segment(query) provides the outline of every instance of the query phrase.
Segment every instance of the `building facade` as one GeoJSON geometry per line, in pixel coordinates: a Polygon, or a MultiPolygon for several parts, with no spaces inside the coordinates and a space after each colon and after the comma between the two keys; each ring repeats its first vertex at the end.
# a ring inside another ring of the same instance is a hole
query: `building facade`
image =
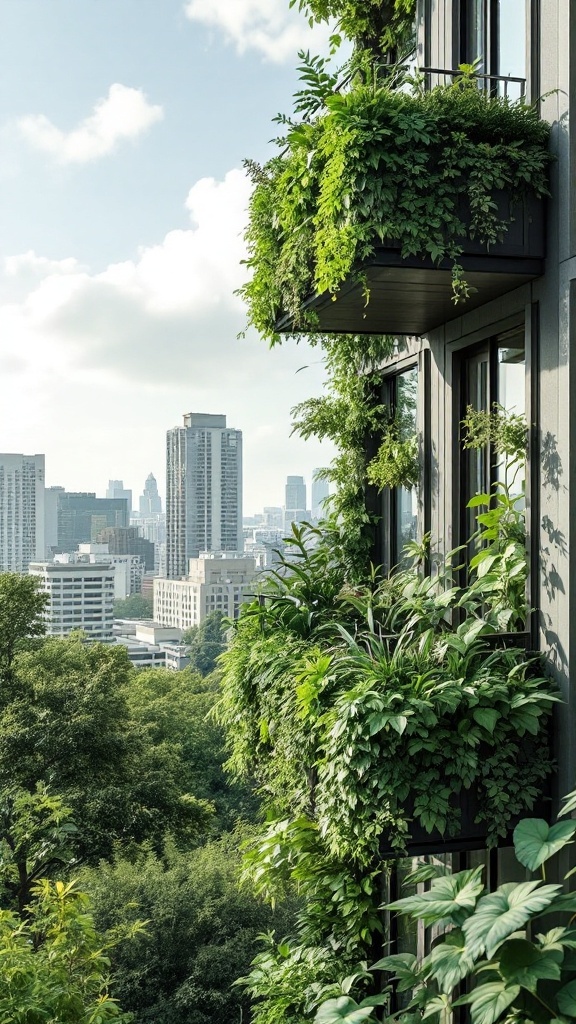
{"type": "Polygon", "coordinates": [[[94,492],[69,492],[63,491],[57,495],[58,511],[58,550],[62,552],[71,552],[76,550],[79,544],[95,543],[99,532],[108,527],[129,527],[129,510],[127,498],[97,498],[94,492]]]}
{"type": "Polygon", "coordinates": [[[217,551],[235,553],[242,551],[242,432],[226,426],[226,416],[190,413],[184,416],[184,426],[167,431],[166,540],[166,571],[169,578],[178,579],[186,574],[189,559],[199,557],[201,551],[217,551]]]}
{"type": "Polygon", "coordinates": [[[238,617],[240,606],[248,597],[255,574],[255,561],[253,557],[241,557],[231,558],[212,553],[205,553],[201,558],[189,560],[189,570],[186,578],[178,579],[155,578],[154,583],[154,621],[160,625],[174,627],[185,630],[198,625],[210,614],[217,611],[234,620],[238,617]]]}
{"type": "Polygon", "coordinates": [[[48,635],[65,636],[76,630],[82,630],[90,641],[108,641],[112,639],[113,614],[115,591],[115,569],[109,565],[94,563],[31,562],[28,572],[39,579],[39,589],[48,595],[44,616],[48,635]]]}
{"type": "Polygon", "coordinates": [[[0,454],[0,572],[28,573],[29,563],[45,556],[44,496],[45,492],[45,455],[0,454]]]}
{"type": "Polygon", "coordinates": [[[155,567],[155,546],[153,542],[144,538],[136,525],[131,527],[107,527],[99,532],[96,537],[96,543],[107,545],[108,551],[111,555],[130,555],[139,558],[143,563],[146,572],[153,572],[155,567]]]}

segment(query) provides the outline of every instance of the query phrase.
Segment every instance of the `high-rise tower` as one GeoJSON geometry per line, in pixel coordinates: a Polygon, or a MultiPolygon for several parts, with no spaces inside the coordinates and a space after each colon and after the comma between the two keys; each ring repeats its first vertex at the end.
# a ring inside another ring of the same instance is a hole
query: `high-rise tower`
{"type": "Polygon", "coordinates": [[[127,500],[128,514],[130,515],[132,508],[132,489],[124,489],[123,480],[109,480],[106,496],[107,499],[116,499],[118,498],[127,500]]]}
{"type": "Polygon", "coordinates": [[[227,427],[225,415],[191,413],[184,416],[184,425],[167,431],[167,487],[166,491],[167,577],[176,579],[186,575],[189,558],[198,558],[201,551],[241,552],[243,548],[242,521],[242,431],[227,427]]]}
{"type": "Polygon", "coordinates": [[[139,499],[139,511],[141,516],[148,516],[162,513],[162,505],[158,490],[156,478],[151,472],[146,479],[143,493],[139,499]]]}
{"type": "Polygon", "coordinates": [[[27,573],[29,563],[44,556],[44,526],[45,455],[0,454],[0,572],[27,573]]]}

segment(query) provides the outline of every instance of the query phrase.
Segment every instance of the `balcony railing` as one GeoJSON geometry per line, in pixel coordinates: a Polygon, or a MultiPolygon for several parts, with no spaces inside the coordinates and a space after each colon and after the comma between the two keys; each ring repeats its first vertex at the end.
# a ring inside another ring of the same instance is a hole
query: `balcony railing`
{"type": "Polygon", "coordinates": [[[526,79],[513,76],[504,76],[475,72],[469,76],[460,69],[444,69],[429,67],[417,68],[417,72],[424,76],[428,88],[432,86],[432,76],[454,79],[472,79],[482,83],[487,92],[509,99],[509,87],[513,84],[517,86],[518,95],[511,98],[523,100],[526,94],[526,79]]]}

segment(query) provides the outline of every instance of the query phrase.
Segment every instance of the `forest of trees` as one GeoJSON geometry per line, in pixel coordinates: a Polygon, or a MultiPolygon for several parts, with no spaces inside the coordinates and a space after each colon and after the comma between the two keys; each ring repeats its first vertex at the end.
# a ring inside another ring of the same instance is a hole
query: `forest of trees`
{"type": "Polygon", "coordinates": [[[241,847],[258,815],[258,803],[249,786],[229,783],[224,771],[224,736],[210,713],[220,693],[215,644],[221,645],[220,620],[189,640],[196,645],[194,663],[211,671],[134,670],[122,648],[84,643],[82,637],[45,638],[41,616],[44,600],[31,577],[0,574],[0,954],[3,964],[0,1019],[21,1024],[48,1020],[88,1022],[131,1019],[136,1024],[233,1024],[248,1019],[248,997],[234,982],[249,972],[259,933],[288,929],[293,907],[270,908],[239,884],[241,847]]]}

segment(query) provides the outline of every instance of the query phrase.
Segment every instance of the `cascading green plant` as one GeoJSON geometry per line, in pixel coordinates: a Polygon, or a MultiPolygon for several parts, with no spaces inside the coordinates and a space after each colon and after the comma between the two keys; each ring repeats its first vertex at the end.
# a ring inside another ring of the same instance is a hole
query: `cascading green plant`
{"type": "MultiPolygon", "coordinates": [[[[267,822],[247,854],[246,874],[258,892],[271,900],[296,886],[303,904],[296,933],[289,941],[270,944],[246,982],[257,1000],[253,1019],[260,1024],[282,1019],[293,1024],[309,1022],[342,969],[352,974],[360,962],[376,958],[382,941],[383,849],[402,851],[415,824],[429,833],[459,834],[459,796],[474,788],[480,817],[492,843],[509,830],[511,820],[531,806],[552,766],[544,727],[557,695],[523,651],[490,650],[480,635],[490,627],[482,617],[482,607],[457,586],[449,586],[450,566],[432,580],[409,568],[382,582],[374,576],[351,582],[328,539],[314,529],[315,549],[307,551],[307,527],[300,527],[296,562],[288,560],[255,602],[244,609],[224,661],[223,692],[217,715],[228,730],[233,773],[254,777],[267,811],[267,822]],[[466,609],[466,621],[452,629],[446,614],[460,606],[466,609]],[[318,970],[312,986],[310,963],[318,970]]],[[[344,991],[332,998],[349,999],[344,991]]]]}
{"type": "Polygon", "coordinates": [[[333,91],[325,96],[323,109],[312,120],[290,125],[281,153],[263,167],[247,164],[254,183],[246,239],[252,276],[241,292],[248,306],[248,322],[271,341],[277,340],[276,325],[281,314],[294,334],[314,331],[314,319],[306,313],[306,300],[313,292],[337,294],[344,280],[385,241],[399,246],[402,257],[418,256],[438,262],[448,259],[454,268],[455,298],[466,298],[467,291],[458,260],[465,239],[475,239],[489,247],[504,238],[517,205],[527,197],[547,194],[548,143],[549,129],[533,108],[484,94],[473,81],[464,78],[455,85],[416,92],[397,91],[378,79],[366,85],[356,77],[348,92],[333,91]],[[505,190],[511,205],[511,215],[499,211],[494,193],[505,190]]]}

